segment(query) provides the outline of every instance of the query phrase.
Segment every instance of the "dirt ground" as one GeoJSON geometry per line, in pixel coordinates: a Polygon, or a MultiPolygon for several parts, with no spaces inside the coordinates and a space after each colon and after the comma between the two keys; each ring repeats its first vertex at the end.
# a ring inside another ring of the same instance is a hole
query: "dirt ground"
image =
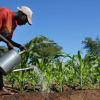
{"type": "MultiPolygon", "coordinates": [[[[83,90],[79,90],[78,86],[75,90],[70,89],[72,88],[66,87],[64,89],[65,92],[60,92],[56,90],[53,90],[53,88],[49,94],[43,93],[39,93],[32,91],[31,92],[19,93],[15,91],[17,94],[15,95],[3,95],[1,99],[0,97],[0,100],[100,100],[100,86],[96,86],[98,87],[94,89],[90,89],[89,87],[84,87],[83,90]]],[[[13,91],[14,93],[14,90],[10,90],[13,91]]]]}

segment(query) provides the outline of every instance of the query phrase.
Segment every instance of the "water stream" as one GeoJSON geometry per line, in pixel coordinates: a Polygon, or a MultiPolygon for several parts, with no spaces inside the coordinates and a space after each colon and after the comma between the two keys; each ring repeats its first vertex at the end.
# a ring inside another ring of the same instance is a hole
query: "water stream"
{"type": "Polygon", "coordinates": [[[36,72],[39,76],[40,86],[41,84],[42,90],[44,92],[40,93],[47,98],[48,97],[48,93],[50,93],[50,88],[47,87],[48,82],[47,81],[44,73],[43,75],[40,70],[37,66],[33,66],[34,68],[34,72],[36,72]]]}

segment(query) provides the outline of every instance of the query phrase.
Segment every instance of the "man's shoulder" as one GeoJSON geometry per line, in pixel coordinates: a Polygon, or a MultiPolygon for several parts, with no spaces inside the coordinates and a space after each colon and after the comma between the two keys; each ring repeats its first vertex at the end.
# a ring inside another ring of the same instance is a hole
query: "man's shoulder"
{"type": "Polygon", "coordinates": [[[11,9],[3,7],[0,8],[0,13],[9,12],[7,13],[12,12],[13,12],[11,9]]]}

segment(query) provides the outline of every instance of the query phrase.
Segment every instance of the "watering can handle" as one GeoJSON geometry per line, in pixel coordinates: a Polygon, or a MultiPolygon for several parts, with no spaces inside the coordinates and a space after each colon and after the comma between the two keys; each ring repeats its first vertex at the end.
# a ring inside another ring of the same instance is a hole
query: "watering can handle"
{"type": "Polygon", "coordinates": [[[27,51],[24,50],[18,53],[19,55],[27,51]]]}

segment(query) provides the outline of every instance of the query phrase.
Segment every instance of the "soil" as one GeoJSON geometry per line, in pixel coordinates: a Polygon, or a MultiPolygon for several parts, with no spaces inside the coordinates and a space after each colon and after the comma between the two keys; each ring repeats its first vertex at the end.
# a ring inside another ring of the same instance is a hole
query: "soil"
{"type": "Polygon", "coordinates": [[[7,88],[6,86],[7,89],[16,93],[15,95],[3,95],[0,99],[1,100],[100,100],[100,86],[98,86],[94,89],[89,88],[89,87],[86,86],[82,89],[84,90],[80,90],[79,86],[78,88],[77,86],[73,91],[73,89],[68,87],[64,87],[64,92],[59,92],[59,91],[55,89],[51,89],[50,93],[46,94],[48,93],[41,93],[35,92],[31,90],[31,92],[29,92],[19,93],[18,89],[14,88],[16,89],[11,89],[11,87],[7,88]]]}

